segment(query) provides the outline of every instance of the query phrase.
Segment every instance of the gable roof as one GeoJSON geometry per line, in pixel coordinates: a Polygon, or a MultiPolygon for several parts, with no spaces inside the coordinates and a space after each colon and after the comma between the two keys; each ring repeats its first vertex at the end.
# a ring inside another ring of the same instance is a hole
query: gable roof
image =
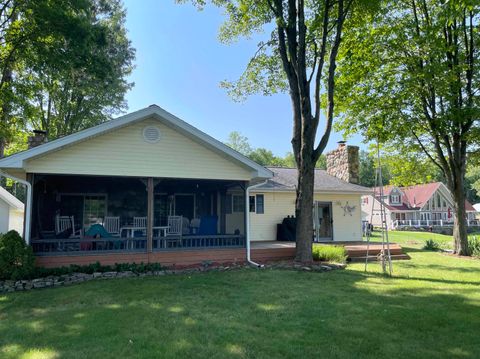
{"type": "Polygon", "coordinates": [[[273,175],[271,171],[260,165],[226,145],[203,132],[156,105],[152,105],[148,107],[108,121],[98,125],[61,138],[46,143],[28,150],[17,153],[0,160],[0,168],[7,168],[22,169],[24,166],[24,162],[63,148],[115,130],[148,118],[154,118],[159,120],[181,133],[195,140],[210,149],[220,154],[253,171],[253,176],[261,178],[269,178],[273,175]]]}
{"type": "MultiPolygon", "coordinates": [[[[386,208],[390,210],[404,211],[407,210],[420,210],[434,194],[439,188],[444,188],[450,196],[450,192],[446,186],[441,182],[435,182],[433,183],[421,184],[413,186],[404,187],[388,186],[384,186],[384,195],[388,197],[394,188],[398,188],[402,193],[402,204],[397,206],[391,205],[385,203],[386,208]]],[[[465,200],[466,211],[475,211],[475,209],[469,201],[465,200]]],[[[374,190],[377,198],[378,196],[378,187],[375,187],[374,190]]]]}
{"type": "Polygon", "coordinates": [[[0,199],[4,201],[11,207],[17,210],[23,211],[24,209],[24,204],[4,188],[0,186],[0,199]]]}
{"type": "MultiPolygon", "coordinates": [[[[321,193],[329,193],[333,192],[353,194],[371,194],[372,190],[369,188],[349,183],[338,178],[328,174],[325,170],[315,169],[314,192],[321,193]]],[[[251,191],[257,192],[284,191],[288,192],[296,190],[298,178],[298,171],[296,168],[274,167],[266,167],[274,173],[274,177],[270,179],[264,184],[251,191]]]]}

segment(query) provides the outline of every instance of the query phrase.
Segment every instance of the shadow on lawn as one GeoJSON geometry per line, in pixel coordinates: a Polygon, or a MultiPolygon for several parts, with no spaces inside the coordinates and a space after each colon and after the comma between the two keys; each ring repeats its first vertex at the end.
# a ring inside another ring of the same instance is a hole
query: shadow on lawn
{"type": "MultiPolygon", "coordinates": [[[[5,358],[17,358],[35,351],[47,358],[122,357],[204,358],[251,357],[259,358],[378,357],[402,358],[407,357],[480,357],[476,330],[480,325],[479,306],[461,295],[419,286],[404,288],[400,287],[396,278],[386,278],[380,275],[353,271],[339,271],[328,273],[314,273],[268,270],[243,270],[234,272],[212,273],[202,275],[89,282],[79,286],[7,295],[0,302],[0,357],[5,358]]],[[[444,280],[445,285],[458,284],[450,280],[444,280]]],[[[400,279],[429,280],[425,278],[404,278],[400,279]]]]}

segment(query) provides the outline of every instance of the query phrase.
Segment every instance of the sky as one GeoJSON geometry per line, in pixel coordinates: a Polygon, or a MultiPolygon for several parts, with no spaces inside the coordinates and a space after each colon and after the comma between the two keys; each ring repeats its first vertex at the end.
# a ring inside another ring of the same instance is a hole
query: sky
{"type": "MultiPolygon", "coordinates": [[[[292,120],[291,102],[288,94],[269,96],[255,95],[240,103],[234,102],[220,86],[220,81],[237,79],[243,71],[250,58],[255,52],[258,39],[244,40],[228,45],[220,43],[218,39],[218,30],[224,19],[222,11],[212,5],[200,12],[192,4],[176,4],[174,0],[124,0],[127,13],[127,24],[128,36],[136,50],[135,68],[129,80],[136,84],[126,95],[129,112],[156,104],[217,139],[226,142],[231,131],[237,131],[248,138],[250,145],[255,148],[261,147],[269,149],[276,155],[283,156],[291,150],[292,120]]],[[[343,135],[333,132],[326,150],[334,149],[343,135]]],[[[361,145],[361,137],[349,139],[350,144],[361,145]]],[[[319,137],[323,131],[323,121],[319,127],[319,137]]]]}

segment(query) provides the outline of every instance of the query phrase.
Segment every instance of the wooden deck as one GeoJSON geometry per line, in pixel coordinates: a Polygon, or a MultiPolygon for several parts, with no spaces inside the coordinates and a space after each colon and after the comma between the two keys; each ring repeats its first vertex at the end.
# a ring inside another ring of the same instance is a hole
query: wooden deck
{"type": "MultiPolygon", "coordinates": [[[[295,254],[295,242],[269,242],[252,242],[252,248],[251,255],[253,260],[260,263],[268,261],[281,260],[290,260],[294,258],[295,254]]],[[[344,245],[347,252],[348,258],[351,261],[362,261],[366,259],[367,251],[367,247],[366,242],[325,242],[320,244],[335,245],[344,245]]],[[[395,243],[390,243],[390,250],[393,259],[395,260],[404,259],[411,259],[408,255],[403,253],[401,246],[395,243]]],[[[377,242],[371,242],[369,250],[369,260],[375,260],[375,257],[382,251],[382,244],[377,242]]]]}
{"type": "MultiPolygon", "coordinates": [[[[104,265],[112,265],[116,263],[147,263],[151,262],[160,263],[165,266],[186,267],[200,265],[207,262],[213,264],[242,263],[246,262],[246,248],[204,248],[202,249],[184,249],[154,252],[150,253],[142,252],[106,253],[97,252],[89,253],[58,253],[50,255],[36,256],[36,264],[43,267],[56,267],[67,266],[71,264],[85,265],[98,262],[104,265]]],[[[292,260],[295,256],[295,242],[284,242],[272,241],[270,242],[252,242],[251,255],[253,261],[260,263],[279,260],[292,260]]],[[[344,245],[350,261],[364,261],[367,247],[365,242],[329,242],[322,244],[335,245],[344,245]]],[[[409,255],[403,254],[402,249],[398,244],[392,243],[391,248],[392,259],[409,259],[409,255]]],[[[382,248],[381,243],[372,243],[370,247],[369,260],[375,260],[375,256],[379,254],[382,248]]]]}

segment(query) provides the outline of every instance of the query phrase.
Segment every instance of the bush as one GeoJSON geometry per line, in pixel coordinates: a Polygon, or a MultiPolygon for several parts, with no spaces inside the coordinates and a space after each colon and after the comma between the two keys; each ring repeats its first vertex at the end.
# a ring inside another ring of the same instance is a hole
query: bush
{"type": "Polygon", "coordinates": [[[347,258],[347,252],[343,246],[323,245],[314,245],[312,252],[314,260],[319,261],[331,262],[340,263],[345,263],[347,258]]]}
{"type": "Polygon", "coordinates": [[[34,261],[35,261],[32,248],[26,244],[18,232],[11,230],[0,237],[0,279],[7,279],[16,280],[30,277],[34,269],[34,261]]]}
{"type": "Polygon", "coordinates": [[[478,257],[480,258],[480,239],[479,239],[475,236],[471,236],[470,238],[469,236],[468,242],[469,252],[471,256],[478,257]]]}
{"type": "Polygon", "coordinates": [[[427,239],[425,243],[423,249],[426,250],[432,251],[436,251],[440,249],[440,247],[439,243],[432,239],[427,239]]]}

